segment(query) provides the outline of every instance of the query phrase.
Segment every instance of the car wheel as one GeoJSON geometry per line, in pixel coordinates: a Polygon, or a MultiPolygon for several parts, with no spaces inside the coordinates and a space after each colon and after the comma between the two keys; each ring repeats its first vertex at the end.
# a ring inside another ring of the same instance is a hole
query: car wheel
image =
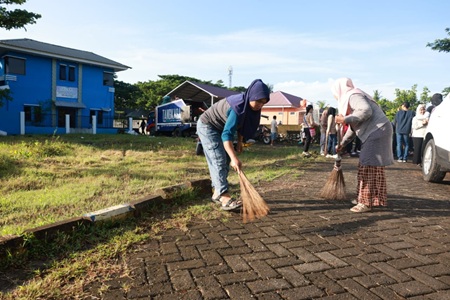
{"type": "Polygon", "coordinates": [[[428,182],[440,182],[445,178],[446,172],[440,171],[441,167],[437,162],[436,153],[436,149],[435,144],[433,139],[430,139],[427,143],[424,150],[422,162],[422,167],[423,179],[428,182]]]}

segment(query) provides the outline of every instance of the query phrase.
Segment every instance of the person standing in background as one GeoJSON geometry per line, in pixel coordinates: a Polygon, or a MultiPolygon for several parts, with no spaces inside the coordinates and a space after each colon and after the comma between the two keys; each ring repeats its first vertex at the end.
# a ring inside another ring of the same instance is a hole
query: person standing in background
{"type": "Polygon", "coordinates": [[[422,146],[426,130],[428,124],[429,114],[426,110],[424,104],[419,104],[416,110],[416,114],[413,118],[412,123],[412,138],[414,151],[413,156],[412,163],[421,166],[422,160],[422,146]]]}
{"type": "Polygon", "coordinates": [[[275,141],[277,137],[277,129],[278,125],[276,119],[276,115],[274,115],[271,124],[271,146],[273,146],[275,141]]]}
{"type": "Polygon", "coordinates": [[[313,129],[318,125],[314,122],[313,115],[313,106],[309,104],[306,108],[306,113],[304,117],[303,128],[305,136],[305,139],[304,152],[301,154],[306,157],[310,157],[312,155],[308,152],[312,139],[311,130],[309,129],[313,129]]]}
{"type": "Polygon", "coordinates": [[[325,107],[320,118],[320,155],[324,156],[326,151],[325,147],[326,147],[325,143],[327,135],[327,129],[328,111],[328,107],[325,107]]]}
{"type": "Polygon", "coordinates": [[[438,93],[433,94],[433,95],[431,99],[431,105],[425,110],[431,114],[435,107],[439,105],[443,100],[443,98],[442,94],[438,93]]]}
{"type": "Polygon", "coordinates": [[[409,109],[410,105],[409,102],[404,102],[402,105],[400,110],[396,113],[394,121],[396,134],[397,152],[397,156],[398,162],[407,162],[409,147],[409,140],[411,132],[412,124],[412,120],[414,116],[414,112],[409,109]]]}
{"type": "Polygon", "coordinates": [[[146,133],[146,125],[147,125],[145,120],[143,119],[142,119],[140,124],[141,132],[144,136],[146,133]]]}
{"type": "Polygon", "coordinates": [[[327,139],[327,153],[326,157],[328,158],[333,157],[333,158],[337,158],[336,148],[337,144],[337,132],[335,120],[336,110],[334,107],[329,107],[328,110],[327,114],[328,118],[327,123],[327,127],[326,134],[328,134],[327,139]]]}

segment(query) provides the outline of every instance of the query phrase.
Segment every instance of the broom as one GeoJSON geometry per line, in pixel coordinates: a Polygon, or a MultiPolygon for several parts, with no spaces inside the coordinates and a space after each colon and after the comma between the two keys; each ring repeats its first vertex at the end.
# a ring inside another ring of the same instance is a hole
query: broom
{"type": "MultiPolygon", "coordinates": [[[[345,182],[343,174],[341,167],[341,158],[339,154],[335,160],[334,166],[332,171],[327,181],[323,187],[320,193],[320,197],[329,200],[345,200],[346,198],[345,186],[345,182]]],[[[340,141],[340,129],[339,127],[338,140],[338,144],[340,141]]]]}
{"type": "Polygon", "coordinates": [[[239,177],[241,193],[241,197],[243,205],[243,222],[246,223],[262,217],[266,216],[270,210],[266,203],[247,178],[242,170],[239,173],[239,177]]]}

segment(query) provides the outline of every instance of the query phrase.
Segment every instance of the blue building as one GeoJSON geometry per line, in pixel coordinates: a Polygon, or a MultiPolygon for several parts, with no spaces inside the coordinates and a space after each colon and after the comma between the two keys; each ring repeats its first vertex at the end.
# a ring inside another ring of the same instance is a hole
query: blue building
{"type": "Polygon", "coordinates": [[[0,89],[9,89],[12,101],[3,100],[3,104],[0,108],[0,129],[8,134],[39,134],[66,133],[66,115],[70,115],[70,132],[92,132],[92,116],[96,116],[97,133],[112,133],[117,131],[113,129],[114,111],[114,76],[115,72],[127,70],[129,67],[91,52],[73,49],[28,39],[14,39],[10,40],[0,40],[0,89]]]}

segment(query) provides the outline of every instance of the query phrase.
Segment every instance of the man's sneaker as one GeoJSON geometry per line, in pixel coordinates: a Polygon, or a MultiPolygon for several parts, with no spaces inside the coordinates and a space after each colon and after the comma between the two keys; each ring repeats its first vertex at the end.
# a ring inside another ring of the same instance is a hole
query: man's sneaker
{"type": "Polygon", "coordinates": [[[403,162],[403,160],[402,159],[398,159],[397,162],[403,162]]]}
{"type": "Polygon", "coordinates": [[[309,153],[304,151],[302,154],[304,157],[309,157],[312,155],[309,153]]]}

